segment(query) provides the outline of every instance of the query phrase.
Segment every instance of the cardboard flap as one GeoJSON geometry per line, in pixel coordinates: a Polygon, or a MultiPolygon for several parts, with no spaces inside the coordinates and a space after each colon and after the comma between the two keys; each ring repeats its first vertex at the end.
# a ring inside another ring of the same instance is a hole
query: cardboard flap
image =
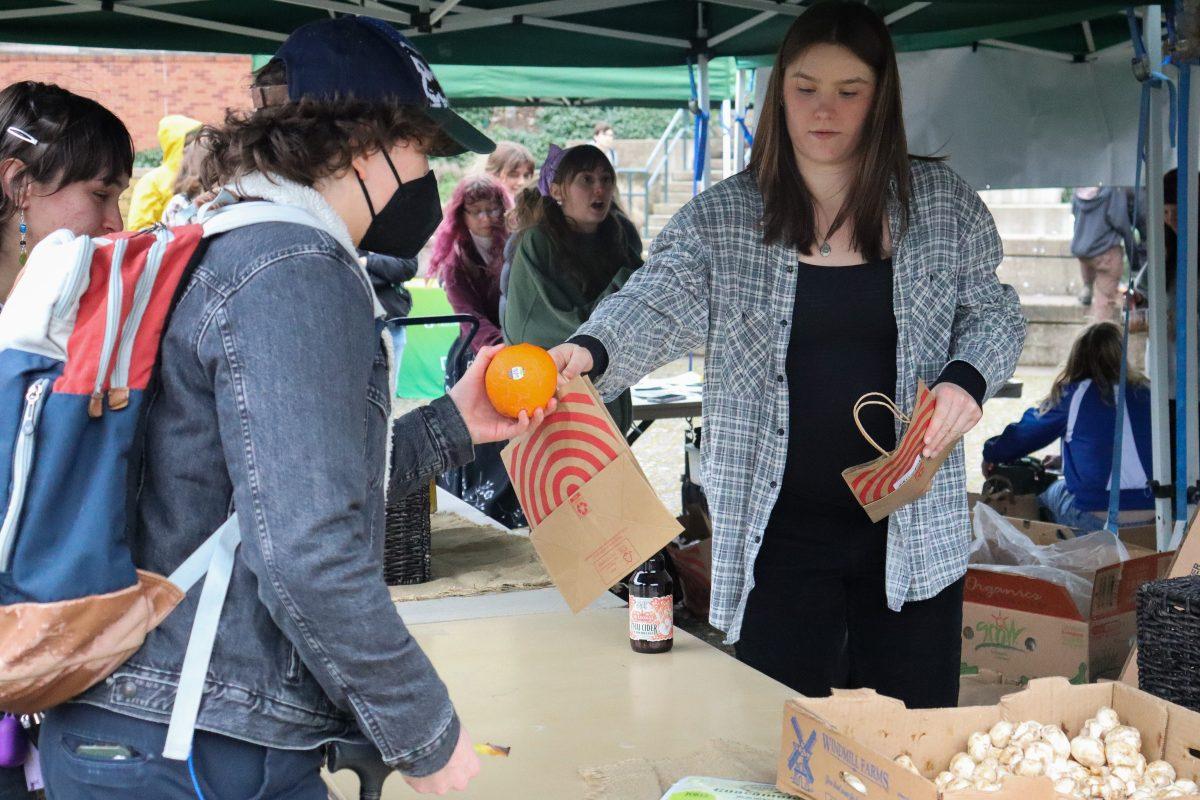
{"type": "Polygon", "coordinates": [[[1032,679],[1024,690],[1002,698],[1000,705],[1005,717],[1013,722],[1034,719],[1047,724],[1058,723],[1073,736],[1086,720],[1094,716],[1099,707],[1113,705],[1111,684],[1095,684],[1073,685],[1063,676],[1032,679]]]}
{"type": "Polygon", "coordinates": [[[1083,616],[1065,587],[1043,580],[1013,573],[969,567],[964,590],[964,601],[1029,613],[1052,616],[1075,620],[1084,621],[1083,616]]]}
{"type": "Polygon", "coordinates": [[[555,509],[531,530],[531,541],[550,576],[574,613],[580,611],[663,547],[683,529],[665,508],[641,473],[633,464],[632,454],[624,453],[571,494],[569,500],[555,509]]]}
{"type": "Polygon", "coordinates": [[[1130,547],[1130,560],[1097,570],[1094,581],[1091,611],[1091,620],[1097,620],[1118,614],[1136,611],[1136,596],[1138,588],[1146,582],[1156,580],[1165,575],[1173,557],[1172,553],[1150,553],[1130,547]]]}

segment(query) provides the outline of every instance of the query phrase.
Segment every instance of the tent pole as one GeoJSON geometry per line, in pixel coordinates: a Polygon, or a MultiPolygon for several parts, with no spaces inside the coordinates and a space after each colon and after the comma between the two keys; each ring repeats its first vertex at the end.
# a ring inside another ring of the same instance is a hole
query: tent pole
{"type": "Polygon", "coordinates": [[[1197,507],[1192,491],[1200,477],[1200,442],[1198,438],[1198,405],[1197,390],[1200,386],[1197,381],[1197,333],[1197,254],[1198,191],[1197,171],[1200,160],[1200,80],[1191,65],[1183,65],[1190,72],[1189,91],[1186,108],[1187,118],[1187,139],[1178,143],[1182,148],[1186,148],[1188,169],[1186,175],[1187,219],[1178,221],[1187,238],[1186,319],[1188,319],[1186,341],[1178,344],[1186,347],[1186,385],[1188,389],[1186,400],[1186,471],[1189,496],[1187,503],[1187,519],[1197,507]]]}
{"type": "MultiPolygon", "coordinates": [[[[1164,167],[1164,87],[1151,90],[1151,111],[1148,123],[1147,152],[1147,252],[1149,283],[1149,338],[1147,356],[1147,372],[1153,388],[1151,399],[1153,478],[1157,485],[1166,488],[1173,486],[1170,452],[1169,394],[1164,388],[1168,383],[1169,369],[1168,302],[1165,283],[1165,255],[1163,231],[1163,201],[1160,188],[1164,167]]],[[[1150,6],[1146,12],[1144,28],[1148,58],[1152,64],[1161,63],[1162,55],[1161,41],[1156,31],[1161,30],[1161,6],[1150,6]]],[[[1171,497],[1158,497],[1155,504],[1158,548],[1161,552],[1169,549],[1174,525],[1171,497]]]]}
{"type": "Polygon", "coordinates": [[[740,129],[740,125],[737,121],[744,117],[746,109],[746,86],[745,71],[741,69],[735,69],[734,124],[737,128],[734,132],[734,160],[733,169],[735,173],[744,169],[746,151],[744,138],[740,129]]]}
{"type": "MultiPolygon", "coordinates": [[[[702,113],[710,113],[709,58],[702,54],[697,57],[698,100],[702,113]]],[[[709,154],[706,152],[701,154],[703,168],[699,186],[700,191],[707,189],[711,183],[711,170],[709,160],[709,154]]],[[[695,146],[699,146],[700,142],[696,142],[695,146]]],[[[709,128],[711,136],[711,122],[709,128]]]]}

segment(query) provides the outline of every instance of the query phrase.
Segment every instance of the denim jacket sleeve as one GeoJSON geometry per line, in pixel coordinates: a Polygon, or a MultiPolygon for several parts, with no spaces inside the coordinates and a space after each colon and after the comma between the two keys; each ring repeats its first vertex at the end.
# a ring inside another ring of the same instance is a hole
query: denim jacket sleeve
{"type": "Polygon", "coordinates": [[[367,420],[368,388],[377,340],[365,282],[349,260],[310,249],[285,255],[260,265],[225,298],[199,336],[198,354],[213,382],[219,429],[241,522],[240,560],[257,576],[259,598],[333,703],[350,711],[389,764],[417,777],[444,767],[457,743],[460,726],[446,689],[429,660],[397,614],[381,576],[381,568],[363,510],[382,479],[381,464],[368,464],[368,450],[382,458],[384,446],[367,441],[367,420]]]}

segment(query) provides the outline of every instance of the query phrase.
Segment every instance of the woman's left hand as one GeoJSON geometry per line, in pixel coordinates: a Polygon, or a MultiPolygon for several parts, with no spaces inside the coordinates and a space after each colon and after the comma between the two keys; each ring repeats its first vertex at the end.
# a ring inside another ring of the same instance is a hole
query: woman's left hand
{"type": "Polygon", "coordinates": [[[937,385],[931,390],[936,402],[935,411],[924,441],[925,447],[923,453],[926,458],[933,458],[944,450],[949,444],[969,431],[978,423],[982,416],[982,409],[968,392],[955,384],[946,382],[937,385]]]}
{"type": "Polygon", "coordinates": [[[544,409],[536,409],[531,417],[522,411],[519,419],[515,420],[502,415],[496,411],[487,395],[485,385],[485,375],[487,368],[495,354],[502,349],[502,344],[482,348],[471,365],[458,382],[449,390],[448,395],[458,409],[468,429],[473,445],[514,439],[539,426],[546,415],[553,412],[558,402],[553,397],[544,409]]]}

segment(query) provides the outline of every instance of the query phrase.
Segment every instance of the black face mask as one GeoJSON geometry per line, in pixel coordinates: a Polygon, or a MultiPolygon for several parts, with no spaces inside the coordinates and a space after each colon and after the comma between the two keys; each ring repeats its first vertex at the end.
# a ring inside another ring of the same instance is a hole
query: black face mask
{"type": "Polygon", "coordinates": [[[362,178],[358,179],[373,219],[359,245],[362,250],[404,258],[414,258],[432,235],[442,220],[442,212],[436,179],[432,170],[419,179],[404,184],[387,152],[382,152],[396,179],[398,187],[385,206],[377,214],[362,178]]]}

